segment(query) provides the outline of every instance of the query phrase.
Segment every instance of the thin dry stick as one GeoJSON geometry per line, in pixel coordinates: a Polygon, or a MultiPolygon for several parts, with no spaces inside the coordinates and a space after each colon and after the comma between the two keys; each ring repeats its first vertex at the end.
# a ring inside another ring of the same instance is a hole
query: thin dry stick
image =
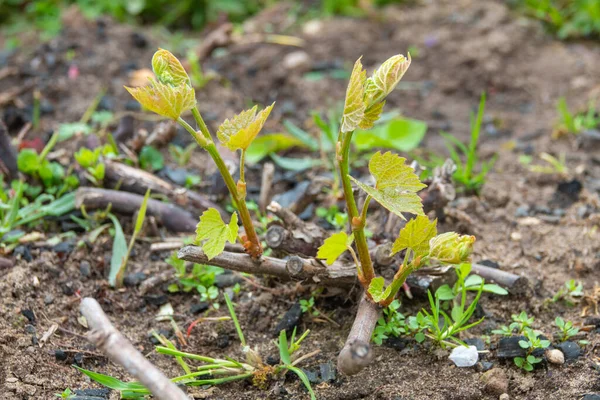
{"type": "Polygon", "coordinates": [[[88,340],[107,355],[112,361],[120,365],[146,387],[158,400],[189,400],[185,393],[142,355],[112,324],[96,300],[92,298],[83,298],[80,307],[80,312],[86,318],[88,325],[91,329],[87,336],[88,340]]]}

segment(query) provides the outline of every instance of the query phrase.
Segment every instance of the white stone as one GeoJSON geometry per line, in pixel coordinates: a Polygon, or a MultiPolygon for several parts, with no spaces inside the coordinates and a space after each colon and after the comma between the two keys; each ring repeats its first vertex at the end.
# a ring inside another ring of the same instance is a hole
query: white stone
{"type": "Polygon", "coordinates": [[[458,367],[469,367],[473,366],[477,363],[478,359],[478,352],[476,346],[463,347],[465,346],[458,346],[452,350],[449,359],[458,367]]]}
{"type": "Polygon", "coordinates": [[[553,364],[564,364],[565,361],[563,352],[557,349],[549,349],[548,351],[547,349],[545,354],[548,361],[549,362],[553,364]]]}

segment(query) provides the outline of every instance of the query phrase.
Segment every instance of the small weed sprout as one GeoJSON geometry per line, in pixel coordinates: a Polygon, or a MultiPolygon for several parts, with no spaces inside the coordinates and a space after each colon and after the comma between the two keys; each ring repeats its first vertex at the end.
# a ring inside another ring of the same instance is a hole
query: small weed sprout
{"type": "Polygon", "coordinates": [[[308,300],[304,299],[302,299],[299,301],[301,309],[303,313],[306,313],[312,316],[319,316],[320,312],[319,311],[315,309],[315,301],[314,296],[311,296],[308,300]]]}
{"type": "Polygon", "coordinates": [[[477,115],[471,115],[471,136],[468,146],[463,143],[450,134],[442,133],[451,156],[457,168],[453,175],[454,181],[460,185],[466,193],[479,193],[485,182],[486,177],[496,161],[496,156],[487,162],[482,162],[478,168],[479,158],[477,154],[477,149],[479,141],[485,106],[486,98],[485,94],[482,94],[477,115]],[[480,172],[475,172],[477,167],[480,172]]]}
{"type": "Polygon", "coordinates": [[[482,322],[484,317],[469,324],[483,290],[483,281],[477,290],[476,295],[472,302],[467,306],[466,301],[466,288],[462,291],[460,301],[452,307],[450,316],[442,310],[439,296],[433,296],[428,291],[428,295],[430,306],[430,312],[424,309],[417,314],[416,321],[422,329],[425,336],[433,341],[442,348],[453,347],[466,344],[457,337],[459,333],[467,330],[477,325],[482,322]]]}
{"type": "Polygon", "coordinates": [[[555,295],[552,298],[545,300],[545,304],[550,303],[556,303],[562,300],[566,305],[571,307],[576,305],[583,299],[584,295],[583,284],[582,282],[572,279],[564,283],[563,287],[557,291],[555,295]]]}
{"type": "Polygon", "coordinates": [[[511,316],[512,322],[509,326],[503,325],[500,329],[492,330],[492,333],[499,335],[507,336],[511,336],[513,332],[517,334],[521,334],[532,325],[535,319],[534,317],[529,317],[525,311],[523,311],[519,314],[514,314],[511,316]]]}
{"type": "Polygon", "coordinates": [[[555,321],[555,325],[559,328],[558,336],[560,341],[563,342],[568,340],[573,337],[579,333],[579,328],[573,326],[573,323],[570,321],[565,321],[560,317],[556,317],[555,321]]]}
{"type": "Polygon", "coordinates": [[[174,144],[169,144],[168,150],[170,154],[173,159],[180,167],[184,167],[190,162],[193,152],[197,147],[197,143],[191,143],[184,148],[174,144]]]}
{"type": "Polygon", "coordinates": [[[518,345],[522,348],[527,350],[527,354],[526,357],[515,357],[514,362],[518,367],[528,372],[532,371],[534,369],[534,365],[542,361],[542,358],[536,357],[533,354],[534,351],[540,349],[544,349],[550,346],[551,342],[549,340],[541,339],[539,333],[530,328],[525,328],[524,332],[525,340],[520,340],[518,345]]]}
{"type": "Polygon", "coordinates": [[[56,392],[55,397],[68,400],[75,398],[76,396],[71,390],[70,388],[66,388],[62,393],[57,393],[56,392]]]}
{"type": "Polygon", "coordinates": [[[590,102],[586,112],[578,113],[572,113],[568,108],[565,97],[561,97],[558,102],[557,106],[557,110],[560,117],[560,120],[553,132],[553,137],[558,138],[570,134],[579,134],[584,131],[597,128],[600,124],[600,118],[597,114],[594,102],[590,102]]]}

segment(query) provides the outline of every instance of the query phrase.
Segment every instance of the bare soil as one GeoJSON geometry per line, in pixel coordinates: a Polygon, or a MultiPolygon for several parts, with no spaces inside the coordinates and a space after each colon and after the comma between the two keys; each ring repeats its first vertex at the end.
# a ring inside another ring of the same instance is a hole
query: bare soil
{"type": "MultiPolygon", "coordinates": [[[[412,6],[386,8],[381,16],[362,19],[337,18],[301,26],[286,27],[286,8],[271,9],[247,22],[248,29],[268,28],[304,38],[311,69],[348,68],[359,55],[369,70],[388,57],[415,45],[419,50],[400,87],[389,98],[387,109],[398,109],[406,116],[427,121],[431,126],[422,147],[442,153],[445,149],[438,131],[443,129],[466,141],[469,117],[482,91],[488,92],[485,131],[482,135],[482,154],[488,157],[496,151],[500,155],[480,197],[460,197],[449,209],[463,211],[469,218],[447,217],[441,229],[466,231],[477,236],[474,261],[493,260],[502,269],[529,277],[533,290],[525,296],[484,296],[480,302],[486,321],[467,335],[480,338],[523,309],[536,317],[535,327],[550,335],[557,314],[580,325],[585,320],[580,306],[568,307],[561,303],[542,306],[569,279],[582,280],[588,294],[600,278],[600,243],[596,231],[599,219],[600,159],[597,146],[571,138],[549,139],[557,118],[555,106],[559,96],[567,96],[571,107],[584,107],[589,96],[599,91],[600,57],[598,43],[559,42],[545,34],[537,24],[513,14],[502,2],[489,0],[439,0],[412,6]],[[571,177],[584,185],[579,197],[556,198],[559,177],[534,174],[516,160],[523,152],[566,154],[571,177]],[[530,207],[528,220],[518,216],[524,205],[530,207]]],[[[161,286],[144,298],[133,288],[113,292],[103,276],[110,257],[111,239],[103,236],[90,246],[59,254],[49,248],[30,248],[32,260],[16,255],[14,267],[0,272],[0,399],[50,399],[63,390],[98,387],[70,366],[75,364],[127,380],[127,376],[85,341],[86,329],[77,322],[79,297],[95,296],[117,327],[145,354],[169,375],[180,373],[174,360],[155,354],[148,333],[152,329],[170,329],[170,324],[153,320],[158,310],[151,297],[167,294],[182,327],[194,319],[189,307],[200,300],[192,295],[166,293],[161,286]],[[61,327],[45,344],[36,343],[54,323],[61,327]],[[56,350],[66,351],[66,361],[55,358],[56,350]],[[31,310],[35,316],[30,322],[22,311],[31,310]],[[90,273],[80,270],[87,261],[90,273]]],[[[77,121],[102,88],[106,88],[114,112],[124,111],[131,99],[121,86],[128,83],[130,71],[149,66],[149,61],[160,40],[153,33],[139,30],[149,42],[142,48],[133,45],[132,28],[106,21],[92,22],[73,16],[65,21],[64,32],[48,44],[11,55],[4,66],[17,67],[16,74],[0,80],[0,92],[33,82],[53,109],[42,115],[41,128],[29,136],[44,136],[60,123],[77,121]],[[70,65],[77,65],[80,75],[73,81],[67,74],[70,65]],[[75,58],[66,61],[70,49],[75,58]]],[[[346,80],[327,78],[316,81],[304,80],[302,69],[285,70],[284,56],[300,49],[265,43],[230,46],[223,54],[204,60],[205,68],[216,70],[227,82],[213,80],[196,96],[211,128],[240,110],[250,101],[266,104],[278,101],[266,131],[277,131],[285,117],[305,125],[311,110],[325,111],[344,98],[346,80]]],[[[376,346],[376,361],[358,376],[315,385],[318,399],[460,400],[499,398],[485,391],[479,369],[455,367],[445,356],[412,343],[402,351],[376,346]]],[[[495,358],[497,338],[493,336],[485,359],[506,372],[510,399],[581,399],[585,394],[600,393],[598,333],[591,330],[583,356],[564,365],[547,364],[531,373],[523,373],[510,362],[495,358]]],[[[311,288],[280,284],[268,278],[260,281],[276,293],[245,284],[237,313],[249,341],[265,355],[275,355],[274,330],[279,320],[301,295],[306,296],[311,288]]],[[[321,348],[321,353],[303,367],[315,371],[320,363],[334,362],[351,324],[354,311],[354,292],[317,302],[342,328],[304,318],[300,328],[312,330],[304,345],[306,352],[321,348]]],[[[266,392],[244,383],[191,391],[199,399],[300,399],[309,398],[298,381],[288,377],[285,382],[274,382],[266,392]]],[[[184,351],[217,356],[238,356],[238,344],[231,324],[196,326],[184,351]]],[[[172,268],[163,261],[169,253],[151,255],[148,242],[138,242],[128,270],[150,275],[172,268]]],[[[13,135],[18,132],[33,98],[29,89],[1,111],[13,135]]],[[[206,178],[206,156],[196,150],[191,164],[206,178]]],[[[402,299],[408,314],[427,305],[423,298],[402,299]]],[[[138,121],[136,127],[151,130],[155,123],[138,121]]],[[[254,186],[259,186],[260,168],[253,171],[254,186]]],[[[82,143],[74,141],[63,146],[69,152],[82,143]]],[[[59,226],[50,224],[50,231],[59,232],[59,226]]]]}

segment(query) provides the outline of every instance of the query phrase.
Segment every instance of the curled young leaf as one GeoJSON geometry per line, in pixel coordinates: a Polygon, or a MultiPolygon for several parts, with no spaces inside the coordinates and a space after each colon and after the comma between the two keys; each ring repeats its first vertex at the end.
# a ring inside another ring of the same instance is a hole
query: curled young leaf
{"type": "Polygon", "coordinates": [[[349,176],[358,186],[383,206],[403,219],[405,219],[402,213],[411,213],[417,215],[424,215],[423,210],[422,202],[417,192],[426,187],[419,179],[412,168],[405,164],[406,159],[390,152],[382,154],[378,152],[373,155],[369,163],[369,169],[376,182],[376,186],[373,188],[349,176]]]}
{"type": "Polygon", "coordinates": [[[355,63],[347,89],[343,114],[341,122],[341,132],[347,132],[354,131],[360,124],[364,117],[366,106],[364,102],[364,88],[366,77],[366,72],[363,68],[360,58],[355,63]]]}
{"type": "Polygon", "coordinates": [[[254,106],[252,109],[244,111],[230,119],[226,119],[217,131],[217,136],[221,142],[231,150],[234,151],[238,149],[246,150],[261,130],[275,103],[274,103],[257,113],[258,106],[254,106]]]}
{"type": "Polygon", "coordinates": [[[429,242],[437,233],[437,219],[431,222],[428,217],[419,215],[414,219],[410,220],[400,232],[398,237],[394,243],[393,243],[391,255],[408,248],[414,252],[414,257],[426,255],[429,251],[429,242]]]}
{"type": "Polygon", "coordinates": [[[411,63],[411,58],[409,53],[408,57],[401,55],[395,55],[384,62],[373,74],[367,81],[366,84],[365,94],[367,99],[367,106],[369,108],[385,99],[394,89],[399,82],[411,63]]]}
{"type": "Polygon", "coordinates": [[[154,53],[152,60],[152,69],[157,78],[161,83],[175,86],[179,86],[185,83],[191,87],[191,83],[190,78],[180,62],[172,53],[167,50],[158,48],[160,49],[154,53]]]}
{"type": "Polygon", "coordinates": [[[369,129],[373,127],[375,123],[380,117],[382,113],[385,104],[385,100],[381,102],[376,104],[368,109],[365,113],[363,118],[359,124],[359,128],[364,129],[369,129]]]}
{"type": "Polygon", "coordinates": [[[196,103],[195,93],[194,89],[186,84],[176,86],[168,85],[150,78],[150,85],[136,88],[124,87],[142,106],[159,115],[177,120],[183,112],[194,107],[196,103]]]}
{"type": "Polygon", "coordinates": [[[449,232],[436,236],[430,240],[430,257],[443,263],[454,264],[459,264],[468,261],[473,250],[473,245],[476,237],[467,235],[460,235],[454,232],[449,232]]]}
{"type": "Polygon", "coordinates": [[[234,211],[229,224],[225,224],[217,210],[213,208],[209,208],[202,215],[196,231],[197,235],[195,240],[196,244],[201,245],[203,251],[209,260],[220,254],[224,250],[226,242],[235,243],[238,233],[239,228],[237,224],[238,219],[237,215],[234,211]]]}
{"type": "Polygon", "coordinates": [[[345,232],[341,232],[334,234],[325,240],[323,244],[319,247],[317,255],[317,259],[326,259],[326,263],[330,265],[342,254],[346,251],[353,241],[353,235],[348,236],[345,232]]]}

